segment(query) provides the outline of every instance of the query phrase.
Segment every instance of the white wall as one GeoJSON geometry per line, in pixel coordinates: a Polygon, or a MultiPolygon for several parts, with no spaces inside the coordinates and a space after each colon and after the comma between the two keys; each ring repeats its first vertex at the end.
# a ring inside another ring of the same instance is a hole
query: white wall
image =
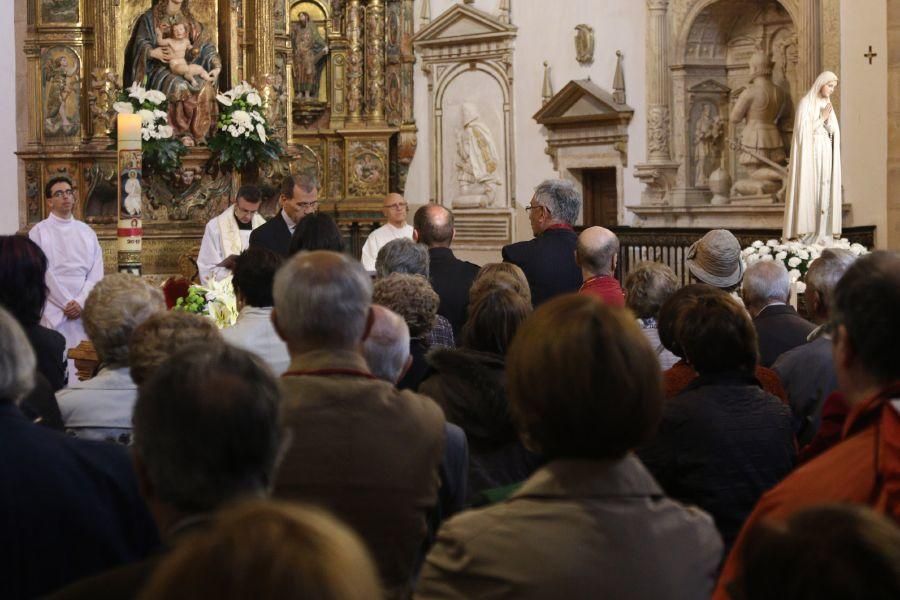
{"type": "MultiPolygon", "coordinates": [[[[646,157],[645,122],[645,43],[646,3],[642,0],[618,0],[611,2],[592,0],[569,0],[554,2],[543,0],[513,0],[511,21],[518,27],[514,56],[514,97],[515,172],[514,193],[517,204],[523,206],[529,203],[533,188],[544,179],[559,176],[545,152],[546,131],[531,118],[540,109],[544,61],[549,61],[554,94],[571,80],[590,78],[594,83],[611,92],[616,62],[616,49],[624,52],[624,68],[628,104],[636,110],[629,128],[629,164],[624,174],[625,204],[639,204],[641,185],[633,176],[633,166],[646,157]],[[595,31],[595,62],[590,67],[582,67],[575,60],[574,27],[581,23],[591,25],[595,31]]],[[[415,114],[419,129],[418,146],[407,180],[406,197],[412,206],[428,202],[430,196],[429,169],[431,150],[430,112],[427,82],[418,61],[415,68],[415,114]]],[[[532,235],[523,209],[517,212],[516,239],[530,239],[532,235]]],[[[431,15],[434,20],[456,3],[449,0],[431,0],[431,15]]],[[[476,0],[474,7],[492,14],[497,14],[498,0],[476,0]]],[[[416,0],[416,32],[421,28],[419,18],[420,0],[416,0]]],[[[470,260],[491,260],[490,255],[472,256],[470,260]]]]}
{"type": "MultiPolygon", "coordinates": [[[[876,246],[884,248],[887,242],[887,55],[886,0],[841,0],[841,112],[838,116],[841,128],[843,183],[846,201],[852,204],[852,225],[876,225],[876,246]],[[878,55],[871,66],[863,56],[870,44],[878,55]]],[[[823,65],[827,70],[831,65],[823,65]]]]}
{"type": "Polygon", "coordinates": [[[3,187],[3,192],[0,196],[0,234],[12,234],[19,228],[19,204],[20,196],[17,182],[19,174],[18,160],[14,153],[17,149],[16,106],[16,61],[21,52],[16,46],[15,28],[19,19],[24,19],[24,14],[17,17],[14,2],[6,0],[0,3],[0,181],[3,187]]]}

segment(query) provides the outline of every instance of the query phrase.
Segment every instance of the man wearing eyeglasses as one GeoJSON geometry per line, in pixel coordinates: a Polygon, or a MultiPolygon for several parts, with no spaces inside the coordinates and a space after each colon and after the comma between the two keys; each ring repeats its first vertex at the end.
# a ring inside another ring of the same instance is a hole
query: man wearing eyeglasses
{"type": "Polygon", "coordinates": [[[222,263],[228,258],[238,255],[249,246],[251,232],[262,225],[267,221],[258,213],[262,197],[259,187],[252,185],[246,185],[239,188],[235,201],[219,215],[207,223],[197,260],[197,264],[201,283],[206,284],[209,279],[221,279],[228,276],[231,269],[222,263]]]}
{"type": "Polygon", "coordinates": [[[292,235],[297,225],[302,218],[317,211],[318,207],[318,183],[315,175],[308,173],[303,173],[296,176],[286,176],[282,182],[280,196],[281,209],[280,213],[253,231],[250,236],[250,246],[261,246],[285,257],[289,256],[292,235]]]}
{"type": "Polygon", "coordinates": [[[88,225],[75,219],[76,191],[70,178],[61,175],[53,177],[45,183],[44,192],[49,211],[47,218],[36,224],[29,232],[29,237],[40,246],[47,257],[48,265],[46,280],[48,295],[42,318],[42,324],[61,333],[66,338],[66,348],[73,348],[87,338],[82,325],[81,316],[86,297],[94,286],[103,276],[102,252],[95,233],[88,225]]]}
{"type": "Polygon", "coordinates": [[[413,239],[413,226],[407,223],[408,205],[404,198],[399,193],[389,193],[383,201],[383,211],[387,221],[384,225],[374,230],[367,238],[362,250],[361,262],[367,271],[374,271],[377,254],[381,247],[395,239],[404,238],[413,239]]]}

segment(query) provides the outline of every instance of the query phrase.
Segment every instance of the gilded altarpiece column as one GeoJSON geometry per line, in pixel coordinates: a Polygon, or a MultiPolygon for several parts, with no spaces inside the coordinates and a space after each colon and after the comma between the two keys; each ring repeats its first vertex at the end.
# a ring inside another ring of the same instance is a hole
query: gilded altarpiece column
{"type": "Polygon", "coordinates": [[[366,17],[365,46],[366,88],[366,111],[370,122],[374,125],[386,124],[384,114],[384,79],[385,53],[384,28],[385,10],[382,0],[369,0],[365,13],[366,17]]]}

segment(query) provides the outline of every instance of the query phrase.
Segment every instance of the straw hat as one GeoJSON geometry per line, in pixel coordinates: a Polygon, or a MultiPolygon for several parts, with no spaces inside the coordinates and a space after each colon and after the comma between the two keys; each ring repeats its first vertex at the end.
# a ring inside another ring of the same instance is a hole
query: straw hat
{"type": "Polygon", "coordinates": [[[710,285],[721,288],[729,288],[739,283],[743,275],[744,265],[741,256],[741,250],[739,242],[731,232],[723,229],[716,229],[709,232],[689,248],[686,257],[686,263],[691,273],[699,280],[710,285]]]}

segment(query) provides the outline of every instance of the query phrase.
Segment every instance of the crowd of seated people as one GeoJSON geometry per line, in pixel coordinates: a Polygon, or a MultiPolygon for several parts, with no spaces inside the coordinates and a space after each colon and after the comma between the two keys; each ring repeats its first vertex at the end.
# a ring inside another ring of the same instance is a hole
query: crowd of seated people
{"type": "Polygon", "coordinates": [[[772,260],[745,268],[735,236],[715,229],[689,249],[687,267],[695,283],[682,287],[670,268],[654,261],[634,265],[619,282],[619,241],[610,229],[573,230],[581,199],[572,184],[550,180],[538,186],[528,208],[535,239],[506,247],[503,261],[479,267],[455,257],[453,213],[431,204],[415,212],[413,234],[379,244],[374,275],[350,254],[332,217],[320,212],[298,215],[287,257],[253,243],[230,264],[241,313],[236,325],[221,330],[207,317],[166,309],[161,292],[132,274],[109,274],[94,287],[84,304],[83,323],[102,364],[92,378],[66,387],[60,336],[40,326],[47,261],[40,248],[23,236],[0,236],[0,588],[0,598],[315,598],[347,600],[410,598],[871,599],[900,598],[900,316],[900,254],[880,250],[861,257],[830,249],[808,267],[805,318],[790,307],[787,272],[772,260]]]}

